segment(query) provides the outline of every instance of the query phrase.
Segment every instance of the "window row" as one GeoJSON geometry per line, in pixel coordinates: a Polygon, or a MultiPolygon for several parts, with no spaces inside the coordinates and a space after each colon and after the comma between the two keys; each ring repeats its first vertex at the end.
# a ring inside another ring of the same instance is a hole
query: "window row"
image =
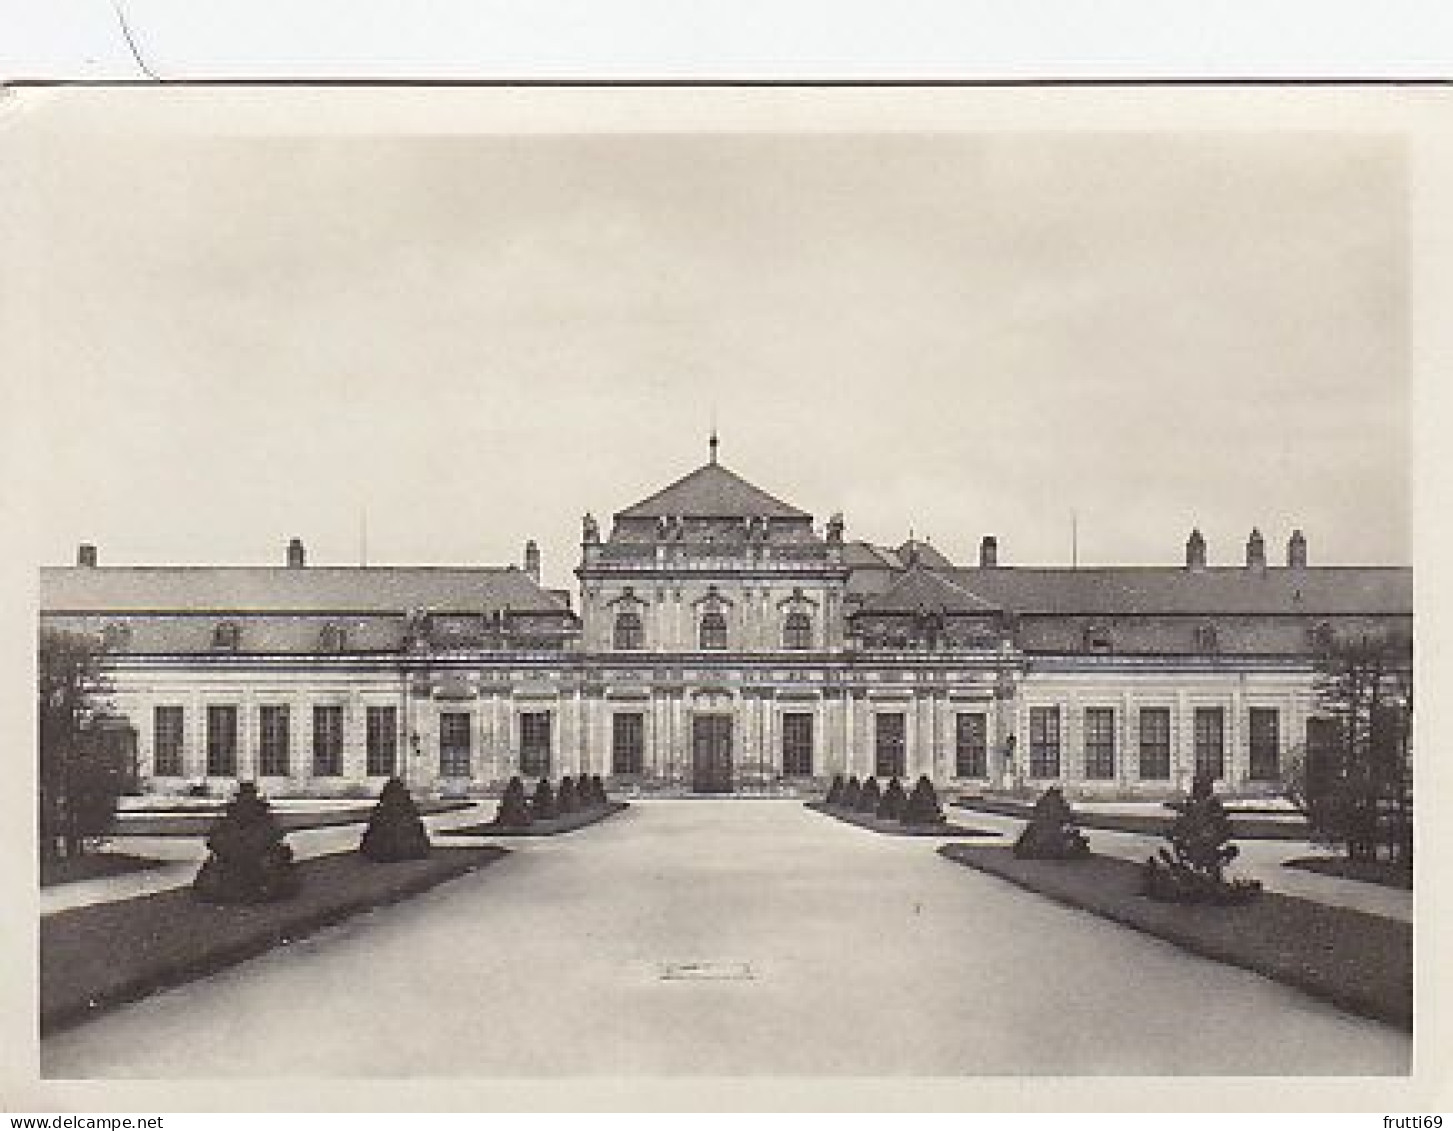
{"type": "MultiPolygon", "coordinates": [[[[634,609],[626,609],[617,613],[614,623],[613,646],[615,650],[638,650],[645,647],[644,623],[640,613],[634,609]]],[[[729,645],[728,623],[724,613],[715,609],[708,609],[702,613],[697,623],[698,648],[702,650],[726,650],[729,645]]],[[[813,645],[813,627],[811,618],[807,613],[793,612],[784,617],[782,645],[787,650],[810,650],[813,645]]]]}
{"type": "MultiPolygon", "coordinates": [[[[438,773],[443,778],[468,778],[472,775],[473,759],[473,716],[468,712],[446,712],[439,714],[439,730],[438,773]]],[[[521,712],[519,719],[520,733],[519,772],[524,777],[542,778],[551,776],[552,716],[550,711],[521,712]]]]}
{"type": "MultiPolygon", "coordinates": [[[[258,706],[257,774],[261,777],[288,777],[294,772],[292,709],[283,703],[258,706]]],[[[206,707],[204,740],[207,777],[234,777],[238,774],[240,722],[237,705],[216,704],[206,707]]],[[[339,705],[314,705],[311,710],[309,753],[312,777],[343,776],[343,707],[339,705]]],[[[162,705],[153,708],[153,775],[160,777],[185,777],[185,714],[182,706],[162,705]]],[[[367,776],[386,777],[398,773],[399,727],[396,706],[367,706],[365,742],[367,776]]],[[[442,712],[439,717],[438,773],[444,777],[469,777],[473,763],[472,716],[467,712],[442,712]]],[[[551,714],[547,711],[520,714],[520,773],[534,778],[550,775],[551,714]]]]}
{"type": "MultiPolygon", "coordinates": [[[[291,708],[285,704],[266,704],[258,707],[258,776],[285,777],[293,773],[293,733],[291,708]]],[[[228,777],[237,776],[240,728],[239,707],[231,704],[213,704],[206,707],[204,740],[206,776],[228,777]]],[[[330,704],[312,706],[309,748],[312,776],[341,776],[343,772],[343,706],[330,704]]],[[[160,777],[184,777],[185,723],[184,707],[160,704],[153,709],[153,773],[160,777]]],[[[369,705],[366,716],[366,769],[369,776],[392,776],[396,771],[398,744],[397,707],[369,705]]]]}
{"type": "MultiPolygon", "coordinates": [[[[783,777],[811,777],[814,771],[814,715],[808,712],[785,712],[781,715],[780,750],[783,777]]],[[[644,774],[645,718],[643,712],[616,712],[612,717],[611,773],[616,776],[638,776],[644,774]]]]}
{"type": "MultiPolygon", "coordinates": [[[[956,713],[954,734],[955,776],[967,778],[981,778],[988,775],[988,738],[987,715],[980,711],[956,713]]],[[[901,712],[879,712],[874,717],[874,773],[881,778],[902,777],[906,776],[906,715],[901,712]]]]}
{"type": "MultiPolygon", "coordinates": [[[[1138,712],[1138,776],[1143,780],[1168,780],[1171,776],[1171,709],[1167,707],[1143,707],[1138,712]]],[[[1115,709],[1106,707],[1089,707],[1083,713],[1083,776],[1088,780],[1113,779],[1116,775],[1115,709]]],[[[1030,708],[1028,773],[1031,778],[1053,779],[1062,776],[1061,709],[1056,706],[1030,708]]],[[[1218,780],[1225,777],[1227,764],[1226,713],[1223,707],[1196,707],[1193,716],[1194,774],[1218,780]]],[[[1250,708],[1248,722],[1248,775],[1251,780],[1274,781],[1280,777],[1280,714],[1276,708],[1250,708]]]]}
{"type": "MultiPolygon", "coordinates": [[[[1138,774],[1142,780],[1169,780],[1171,776],[1171,709],[1149,706],[1139,710],[1138,774]]],[[[1116,777],[1116,724],[1114,708],[1090,707],[1083,714],[1083,776],[1090,780],[1110,780],[1116,777]]],[[[1055,780],[1062,775],[1061,711],[1059,707],[1035,707],[1030,709],[1029,777],[1055,780]]],[[[1276,708],[1251,708],[1248,728],[1249,778],[1274,782],[1280,776],[1280,717],[1276,708]]],[[[1224,779],[1227,755],[1225,713],[1222,707],[1200,707],[1194,713],[1195,774],[1224,779]]],[[[987,715],[983,712],[961,712],[956,715],[954,736],[955,776],[963,778],[984,778],[988,772],[987,715]]],[[[875,774],[880,777],[905,776],[906,716],[900,712],[880,712],[874,716],[875,774]]]]}

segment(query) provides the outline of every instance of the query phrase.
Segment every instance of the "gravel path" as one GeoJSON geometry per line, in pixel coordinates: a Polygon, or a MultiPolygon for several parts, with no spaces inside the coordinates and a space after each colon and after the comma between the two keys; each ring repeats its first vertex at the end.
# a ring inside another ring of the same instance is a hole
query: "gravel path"
{"type": "Polygon", "coordinates": [[[42,1071],[48,1077],[700,1075],[1400,1074],[1410,1069],[1411,1040],[1391,1027],[1352,1017],[1288,988],[1061,906],[940,858],[932,841],[876,836],[784,801],[643,801],[609,821],[568,837],[511,843],[512,855],[490,868],[197,982],[122,1009],[42,1042],[42,1071]]]}

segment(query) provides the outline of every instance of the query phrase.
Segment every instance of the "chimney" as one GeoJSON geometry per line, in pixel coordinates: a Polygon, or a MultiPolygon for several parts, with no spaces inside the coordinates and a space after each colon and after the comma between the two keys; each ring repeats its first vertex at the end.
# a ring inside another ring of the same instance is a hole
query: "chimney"
{"type": "Polygon", "coordinates": [[[78,567],[93,568],[97,567],[97,550],[95,544],[83,543],[78,546],[76,563],[78,567]]]}
{"type": "Polygon", "coordinates": [[[981,541],[979,560],[980,568],[994,568],[998,566],[997,553],[997,537],[990,535],[985,535],[981,541]]]}
{"type": "Polygon", "coordinates": [[[1258,528],[1253,528],[1248,539],[1246,550],[1246,565],[1248,569],[1266,570],[1266,560],[1264,540],[1258,528]]]}
{"type": "Polygon", "coordinates": [[[1186,566],[1188,570],[1198,571],[1206,569],[1206,541],[1198,529],[1193,529],[1186,543],[1186,566]]]}
{"type": "Polygon", "coordinates": [[[526,542],[524,550],[524,572],[538,585],[541,577],[540,563],[540,553],[536,542],[532,539],[526,542]]]}
{"type": "Polygon", "coordinates": [[[1305,536],[1299,528],[1292,532],[1287,545],[1287,567],[1295,569],[1305,569],[1307,565],[1307,544],[1305,536]]]}
{"type": "Polygon", "coordinates": [[[303,543],[300,538],[295,537],[290,540],[287,549],[287,567],[293,569],[302,569],[305,564],[305,551],[303,543]]]}

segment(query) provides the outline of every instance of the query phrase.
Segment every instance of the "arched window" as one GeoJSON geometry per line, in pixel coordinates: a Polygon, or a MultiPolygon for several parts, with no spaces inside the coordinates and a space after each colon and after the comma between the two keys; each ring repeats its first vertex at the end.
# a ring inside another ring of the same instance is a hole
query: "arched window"
{"type": "Polygon", "coordinates": [[[805,650],[812,648],[812,619],[807,613],[798,611],[788,613],[784,622],[784,647],[788,649],[805,650]]]}
{"type": "Polygon", "coordinates": [[[322,627],[319,638],[319,650],[328,653],[335,653],[344,651],[346,646],[346,630],[342,625],[335,622],[329,622],[322,627]]]}
{"type": "Polygon", "coordinates": [[[699,629],[699,647],[704,650],[721,650],[727,648],[727,625],[725,615],[719,610],[711,609],[702,613],[699,629]]]}
{"type": "Polygon", "coordinates": [[[1217,627],[1212,623],[1207,622],[1197,626],[1195,633],[1195,643],[1197,651],[1204,653],[1212,653],[1218,650],[1219,642],[1217,627]]]}
{"type": "Polygon", "coordinates": [[[642,618],[635,609],[624,609],[617,613],[614,625],[614,647],[618,650],[631,650],[643,648],[644,634],[642,618]]]}
{"type": "Polygon", "coordinates": [[[1107,654],[1113,651],[1113,639],[1107,626],[1097,623],[1093,623],[1084,630],[1084,648],[1088,653],[1107,654]]]}
{"type": "Polygon", "coordinates": [[[217,624],[214,629],[213,636],[213,647],[222,650],[236,650],[240,643],[240,628],[236,622],[225,621],[217,624]]]}

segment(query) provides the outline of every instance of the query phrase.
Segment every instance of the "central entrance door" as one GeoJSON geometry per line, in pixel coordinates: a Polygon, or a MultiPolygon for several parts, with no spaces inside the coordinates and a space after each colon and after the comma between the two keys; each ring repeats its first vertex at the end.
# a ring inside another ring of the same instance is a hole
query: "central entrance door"
{"type": "Polygon", "coordinates": [[[727,793],[732,791],[731,715],[722,714],[698,714],[693,716],[693,791],[700,793],[727,793]]]}

